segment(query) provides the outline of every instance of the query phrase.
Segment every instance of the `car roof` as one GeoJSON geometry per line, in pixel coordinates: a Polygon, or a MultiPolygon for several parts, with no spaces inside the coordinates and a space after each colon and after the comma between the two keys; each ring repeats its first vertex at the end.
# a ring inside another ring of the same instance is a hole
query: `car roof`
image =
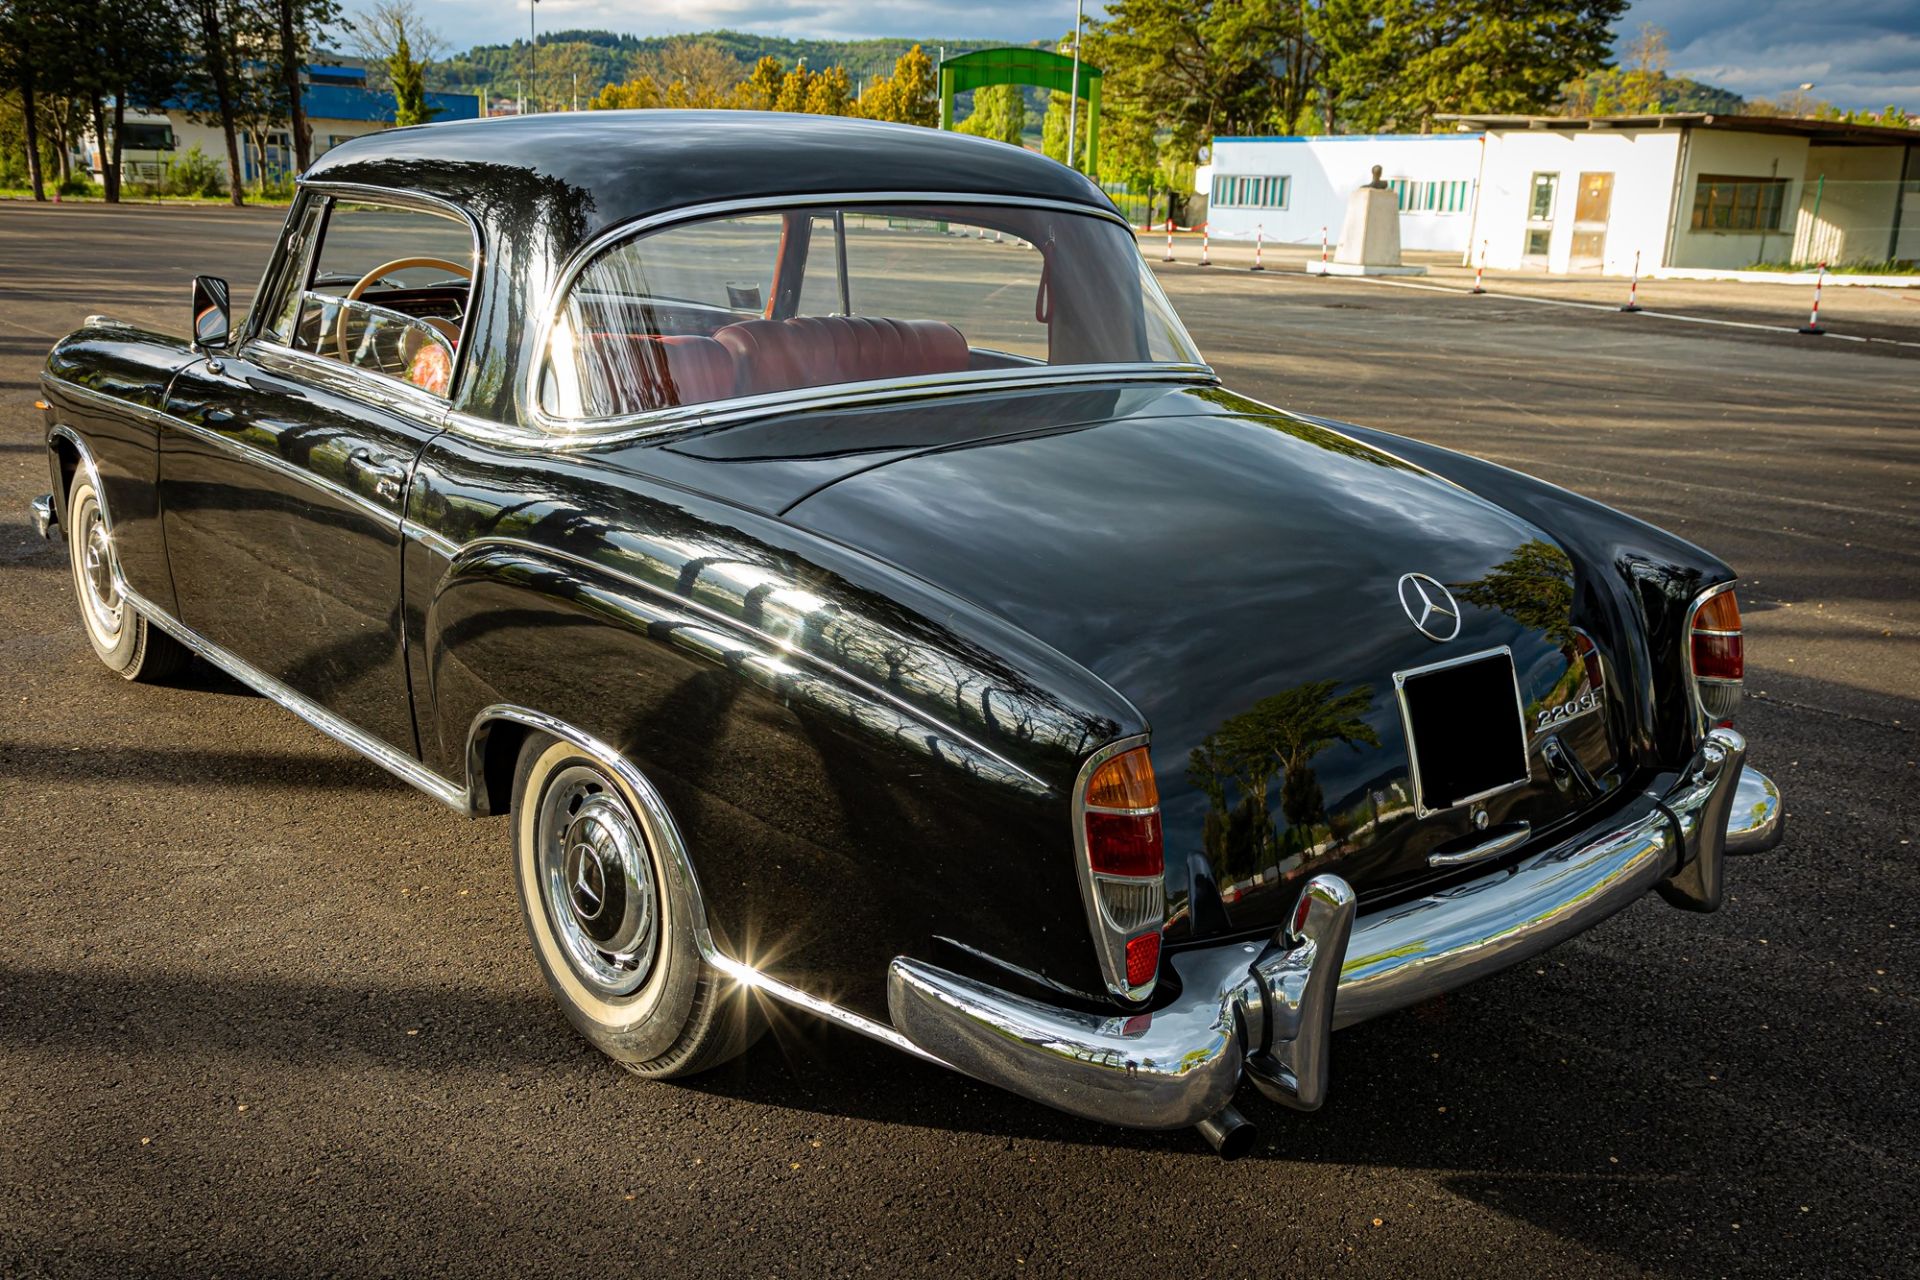
{"type": "Polygon", "coordinates": [[[1110,212],[1114,206],[1089,179],[1032,151],[994,141],[921,127],[838,117],[745,111],[620,110],[507,117],[400,128],[354,138],[331,149],[302,175],[302,182],[344,184],[425,194],[462,207],[495,234],[534,231],[523,221],[540,209],[550,221],[534,235],[562,252],[614,224],[714,202],[815,194],[965,194],[1052,199],[1110,212]]]}

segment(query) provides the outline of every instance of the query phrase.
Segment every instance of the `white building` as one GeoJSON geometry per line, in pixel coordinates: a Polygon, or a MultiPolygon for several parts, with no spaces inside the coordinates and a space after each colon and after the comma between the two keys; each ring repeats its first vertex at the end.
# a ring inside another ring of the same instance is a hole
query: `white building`
{"type": "Polygon", "coordinates": [[[1377,165],[1400,199],[1402,249],[1465,252],[1469,242],[1481,151],[1479,135],[1458,132],[1426,135],[1334,135],[1318,137],[1218,137],[1213,139],[1208,163],[1196,171],[1196,191],[1206,199],[1204,212],[1192,211],[1192,218],[1205,220],[1214,239],[1252,241],[1258,230],[1268,242],[1317,245],[1324,234],[1337,243],[1349,194],[1371,180],[1371,167],[1377,165]]]}
{"type": "Polygon", "coordinates": [[[1448,116],[1465,138],[1484,138],[1468,261],[1476,261],[1483,241],[1491,268],[1628,274],[1638,258],[1642,273],[1726,272],[1765,263],[1868,262],[1920,258],[1920,131],[1825,121],[1691,113],[1582,119],[1515,116],[1448,116]]]}

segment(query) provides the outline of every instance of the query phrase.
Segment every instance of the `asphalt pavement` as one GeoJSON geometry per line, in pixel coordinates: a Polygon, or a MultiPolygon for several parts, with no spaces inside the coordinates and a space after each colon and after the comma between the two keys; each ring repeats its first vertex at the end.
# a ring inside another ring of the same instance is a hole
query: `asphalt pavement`
{"type": "MultiPolygon", "coordinates": [[[[1920,1196],[1920,1118],[1916,1118],[1920,671],[1920,351],[1276,272],[1155,267],[1195,337],[1230,385],[1274,403],[1393,429],[1520,467],[1672,528],[1728,558],[1746,578],[1750,759],[1782,783],[1791,816],[1784,849],[1732,864],[1726,909],[1700,918],[1649,900],[1518,970],[1335,1038],[1331,1102],[1313,1117],[1242,1099],[1265,1139],[1252,1158],[1227,1165],[1191,1134],[1145,1135],[1085,1124],[794,1017],[743,1060],[691,1083],[651,1084],[628,1076],[573,1036],[547,996],[518,919],[502,822],[466,822],[203,667],[172,688],[135,687],[97,665],[75,614],[61,545],[34,537],[25,503],[48,488],[34,382],[48,344],[95,310],[184,331],[191,274],[226,273],[243,299],[260,273],[278,214],[0,204],[0,965],[0,1274],[481,1274],[796,1275],[1911,1276],[1920,1272],[1910,1208],[1920,1196]]],[[[1709,312],[1723,289],[1662,283],[1663,305],[1709,312]]],[[[1892,301],[1882,334],[1920,342],[1920,306],[1892,301]]]]}

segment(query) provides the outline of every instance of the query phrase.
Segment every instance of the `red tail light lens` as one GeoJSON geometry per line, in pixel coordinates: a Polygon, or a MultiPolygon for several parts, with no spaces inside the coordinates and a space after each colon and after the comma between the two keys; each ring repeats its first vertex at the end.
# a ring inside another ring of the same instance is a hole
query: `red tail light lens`
{"type": "Polygon", "coordinates": [[[1143,815],[1105,813],[1089,809],[1086,815],[1087,850],[1090,867],[1096,874],[1129,877],[1158,876],[1164,872],[1164,855],[1160,821],[1157,811],[1143,815]]]}
{"type": "Polygon", "coordinates": [[[1081,881],[1092,932],[1109,991],[1131,1000],[1145,999],[1156,982],[1164,917],[1164,849],[1158,794],[1151,762],[1145,747],[1132,747],[1102,760],[1085,778],[1080,804],[1081,881]]]}
{"type": "Polygon", "coordinates": [[[1157,931],[1133,938],[1127,942],[1125,951],[1127,980],[1130,987],[1138,988],[1152,983],[1157,974],[1161,947],[1161,934],[1157,931]]]}
{"type": "Polygon", "coordinates": [[[1743,689],[1744,649],[1742,623],[1737,599],[1731,589],[1717,588],[1697,602],[1692,613],[1689,638],[1689,669],[1699,717],[1704,726],[1730,726],[1743,689]]]}

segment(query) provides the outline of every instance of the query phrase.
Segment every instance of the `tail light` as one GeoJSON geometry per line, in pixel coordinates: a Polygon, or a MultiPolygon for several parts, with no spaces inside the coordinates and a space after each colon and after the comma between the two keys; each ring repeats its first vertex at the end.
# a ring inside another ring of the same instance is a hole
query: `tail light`
{"type": "Polygon", "coordinates": [[[1157,786],[1146,746],[1119,744],[1097,753],[1082,771],[1076,813],[1080,879],[1091,930],[1108,991],[1127,1000],[1143,1000],[1152,992],[1158,973],[1164,917],[1164,852],[1157,786]]]}
{"type": "Polygon", "coordinates": [[[1742,624],[1738,604],[1730,583],[1711,589],[1695,600],[1688,619],[1689,673],[1698,724],[1701,730],[1731,726],[1743,693],[1744,661],[1742,624]]]}

